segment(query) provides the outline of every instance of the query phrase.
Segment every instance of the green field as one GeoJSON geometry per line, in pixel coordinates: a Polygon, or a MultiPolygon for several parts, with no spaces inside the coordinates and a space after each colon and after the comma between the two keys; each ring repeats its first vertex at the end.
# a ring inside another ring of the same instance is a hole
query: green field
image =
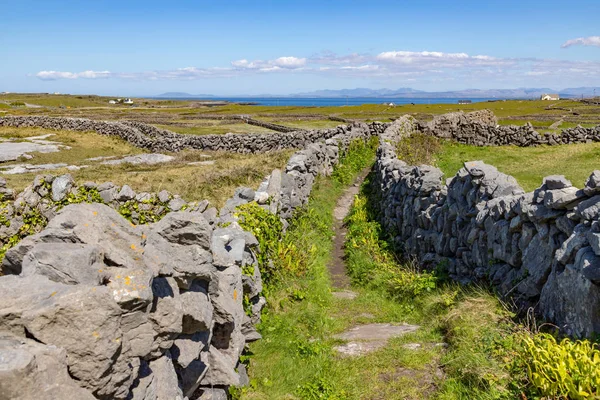
{"type": "MultiPolygon", "coordinates": [[[[17,115],[45,115],[82,117],[100,120],[135,120],[183,134],[195,135],[237,133],[252,133],[269,134],[275,131],[226,118],[228,116],[247,115],[263,121],[300,129],[321,129],[334,127],[342,123],[328,118],[336,117],[367,122],[377,120],[386,122],[405,114],[410,114],[421,120],[428,120],[439,114],[456,111],[469,111],[489,109],[495,113],[501,125],[532,123],[540,133],[560,133],[561,129],[578,126],[593,127],[600,123],[600,106],[570,100],[552,101],[533,101],[519,100],[484,102],[465,105],[451,104],[411,104],[392,107],[382,104],[367,104],[355,106],[323,107],[228,105],[208,106],[203,102],[135,99],[135,107],[107,105],[110,97],[37,94],[0,94],[0,107],[3,113],[17,115]],[[25,103],[38,106],[34,108],[22,106],[12,107],[11,103],[25,103]],[[558,129],[550,130],[550,125],[561,121],[558,129]]],[[[437,155],[437,163],[448,177],[453,176],[465,161],[480,159],[496,166],[503,172],[515,176],[527,191],[538,187],[543,177],[549,174],[564,174],[580,187],[591,171],[600,167],[598,160],[600,150],[597,144],[528,148],[478,148],[445,143],[442,153],[437,155]]],[[[36,156],[33,162],[66,162],[74,164],[91,154],[110,155],[140,152],[130,146],[87,134],[61,132],[57,138],[66,143],[77,143],[72,151],[36,156]]],[[[182,194],[196,197],[204,193],[182,184],[170,183],[171,187],[182,190],[182,194]]],[[[9,177],[17,186],[22,188],[27,177],[9,177]]],[[[281,159],[274,164],[267,160],[266,165],[281,165],[281,159]]],[[[252,176],[258,176],[264,170],[259,168],[252,176]]],[[[139,180],[155,181],[155,178],[144,177],[139,180]]],[[[185,168],[177,173],[189,173],[185,168]]],[[[147,184],[139,187],[157,187],[147,184]]],[[[195,182],[200,188],[206,185],[195,182]]],[[[257,182],[256,177],[247,182],[257,182]]],[[[177,182],[176,176],[169,178],[177,182]]],[[[229,159],[221,154],[221,159],[229,159]]]]}
{"type": "Polygon", "coordinates": [[[522,187],[527,191],[533,190],[541,185],[543,177],[554,174],[564,175],[578,187],[582,187],[593,170],[600,169],[600,143],[530,147],[524,148],[512,146],[500,147],[477,147],[447,142],[442,145],[442,150],[436,157],[436,164],[444,173],[446,177],[453,177],[466,161],[481,160],[496,167],[503,173],[514,176],[522,187]]]}
{"type": "Polygon", "coordinates": [[[210,106],[200,101],[156,100],[135,98],[133,106],[107,104],[112,97],[38,94],[0,94],[0,109],[14,115],[36,115],[73,116],[104,120],[127,119],[153,124],[184,134],[261,133],[274,132],[269,130],[236,123],[230,120],[225,127],[222,120],[216,119],[210,120],[210,116],[221,117],[247,115],[255,119],[301,129],[318,129],[334,127],[340,123],[328,119],[334,117],[367,122],[376,121],[386,122],[405,114],[410,114],[421,120],[430,120],[436,115],[449,112],[488,109],[494,112],[499,119],[499,123],[505,125],[511,124],[522,125],[530,121],[540,132],[548,131],[549,126],[558,121],[562,121],[558,131],[580,124],[585,127],[600,125],[600,106],[569,100],[551,101],[519,100],[482,102],[464,105],[452,104],[413,104],[391,106],[383,104],[368,104],[348,106],[312,107],[290,106],[263,106],[234,104],[215,106],[210,106]],[[15,107],[10,106],[12,102],[25,103],[36,107],[19,106],[15,107]]]}

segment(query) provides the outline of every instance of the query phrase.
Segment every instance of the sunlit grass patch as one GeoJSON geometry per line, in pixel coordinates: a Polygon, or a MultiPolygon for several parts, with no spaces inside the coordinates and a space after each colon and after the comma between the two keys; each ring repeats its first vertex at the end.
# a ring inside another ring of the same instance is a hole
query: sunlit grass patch
{"type": "Polygon", "coordinates": [[[437,165],[444,173],[446,177],[453,177],[463,165],[467,161],[481,160],[496,167],[501,172],[514,176],[522,187],[527,191],[533,190],[541,185],[543,177],[554,174],[564,175],[578,187],[582,187],[585,181],[592,171],[600,168],[600,143],[562,145],[558,146],[519,147],[513,146],[491,147],[480,147],[464,145],[450,142],[445,142],[442,147],[442,151],[437,155],[437,165]]]}

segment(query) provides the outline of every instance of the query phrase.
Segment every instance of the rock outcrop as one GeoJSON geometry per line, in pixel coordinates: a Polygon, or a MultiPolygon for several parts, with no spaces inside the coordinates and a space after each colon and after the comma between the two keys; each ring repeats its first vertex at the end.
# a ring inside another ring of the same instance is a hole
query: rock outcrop
{"type": "MultiPolygon", "coordinates": [[[[239,385],[240,379],[236,369],[247,338],[242,332],[244,322],[242,268],[248,264],[255,265],[256,240],[246,231],[229,229],[230,241],[239,241],[242,256],[229,265],[217,264],[213,255],[230,252],[226,242],[224,248],[214,241],[215,230],[200,212],[172,212],[156,223],[143,226],[133,225],[106,204],[71,204],[60,211],[42,232],[26,238],[7,252],[3,266],[6,275],[0,279],[0,330],[15,337],[1,342],[0,355],[15,353],[16,340],[23,357],[45,345],[49,354],[56,353],[55,365],[65,364],[71,378],[64,374],[69,387],[82,387],[98,399],[171,399],[189,396],[206,385],[239,385]]],[[[8,373],[18,374],[21,366],[16,364],[8,373]]],[[[6,383],[0,377],[0,388],[6,383]]],[[[50,384],[41,380],[40,385],[50,384]]]]}
{"type": "MultiPolygon", "coordinates": [[[[274,170],[257,191],[240,187],[219,214],[205,202],[188,203],[165,192],[154,194],[136,194],[129,186],[117,187],[112,184],[76,186],[70,176],[41,176],[8,206],[6,228],[24,226],[15,220],[25,215],[42,215],[49,221],[44,229],[23,239],[5,253],[0,280],[0,360],[7,360],[5,368],[0,369],[0,399],[38,399],[42,391],[48,398],[168,400],[194,398],[226,398],[227,387],[247,384],[247,377],[240,358],[246,344],[261,337],[255,327],[266,302],[262,294],[261,274],[257,264],[258,240],[241,228],[234,213],[237,206],[254,201],[285,220],[306,203],[316,176],[330,174],[353,140],[366,140],[374,134],[367,124],[353,124],[328,140],[312,144],[291,156],[285,171],[274,170]],[[137,220],[148,224],[137,225],[125,219],[118,211],[127,204],[168,208],[164,210],[149,209],[157,219],[137,220]]],[[[15,193],[2,186],[5,198],[15,198],[15,193]]]]}

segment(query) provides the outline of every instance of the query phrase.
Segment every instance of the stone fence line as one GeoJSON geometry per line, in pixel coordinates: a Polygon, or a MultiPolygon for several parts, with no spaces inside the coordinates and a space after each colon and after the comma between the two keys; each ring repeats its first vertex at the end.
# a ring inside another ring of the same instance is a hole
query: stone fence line
{"type": "MultiPolygon", "coordinates": [[[[186,149],[190,149],[244,153],[256,153],[286,149],[301,149],[320,140],[326,140],[347,131],[349,125],[341,125],[336,128],[328,129],[267,134],[236,134],[214,135],[186,135],[177,133],[140,122],[130,121],[115,122],[109,121],[97,121],[81,118],[74,118],[35,116],[6,116],[0,118],[0,126],[23,127],[37,127],[56,130],[89,131],[94,131],[99,134],[120,137],[134,146],[152,151],[165,151],[176,152],[186,149]]],[[[385,128],[385,124],[373,122],[369,125],[374,135],[380,133],[385,128]]]]}
{"type": "Polygon", "coordinates": [[[492,283],[502,294],[509,295],[523,308],[532,307],[547,321],[557,324],[563,332],[576,337],[591,337],[600,330],[600,171],[593,171],[582,190],[577,188],[563,176],[547,176],[539,188],[526,194],[515,179],[480,161],[465,162],[464,167],[454,176],[444,181],[442,171],[432,166],[410,166],[397,158],[394,143],[420,130],[417,122],[405,116],[389,126],[381,137],[375,168],[376,177],[374,187],[382,225],[403,255],[417,258],[422,264],[439,265],[455,280],[467,282],[483,279],[492,283]]]}

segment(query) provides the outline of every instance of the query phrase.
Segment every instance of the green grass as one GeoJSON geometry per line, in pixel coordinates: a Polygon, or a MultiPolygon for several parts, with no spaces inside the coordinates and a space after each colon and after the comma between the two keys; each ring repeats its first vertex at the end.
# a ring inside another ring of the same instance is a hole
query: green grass
{"type": "Polygon", "coordinates": [[[378,224],[369,220],[365,194],[361,195],[362,201],[357,202],[349,220],[349,242],[348,261],[358,297],[352,301],[332,298],[330,279],[327,269],[332,243],[333,208],[342,191],[360,169],[361,161],[327,179],[319,179],[315,186],[307,209],[298,216],[287,231],[307,261],[308,269],[302,277],[290,276],[269,289],[268,303],[260,329],[263,339],[250,345],[250,386],[236,391],[236,397],[243,399],[313,399],[343,400],[358,399],[509,399],[509,375],[492,353],[508,333],[508,324],[499,324],[506,319],[506,314],[494,297],[482,290],[463,290],[454,285],[435,286],[419,284],[423,275],[398,263],[384,243],[379,240],[378,224]],[[332,347],[339,344],[332,336],[355,325],[375,322],[388,323],[416,323],[422,326],[417,332],[390,341],[386,347],[367,355],[354,358],[344,358],[337,355],[332,347]],[[385,279],[391,278],[390,271],[411,275],[412,284],[410,291],[394,289],[394,284],[384,284],[385,279]],[[419,350],[410,350],[403,346],[410,343],[422,344],[419,350]],[[474,322],[480,317],[488,315],[478,327],[474,322]],[[450,341],[448,352],[439,343],[450,341]],[[456,317],[451,314],[452,310],[459,310],[456,317]],[[483,364],[473,366],[472,360],[483,364]]]}
{"type": "Polygon", "coordinates": [[[529,122],[530,123],[535,127],[547,128],[555,122],[557,121],[553,120],[549,120],[541,121],[536,120],[518,119],[502,119],[498,121],[499,126],[500,125],[517,125],[519,126],[524,125],[529,122]]]}
{"type": "MultiPolygon", "coordinates": [[[[53,108],[62,106],[70,108],[95,107],[109,107],[116,109],[125,107],[130,108],[125,105],[118,106],[107,104],[110,99],[123,98],[128,96],[118,95],[112,97],[92,95],[44,94],[46,93],[10,93],[8,94],[0,94],[0,101],[24,103],[53,108]]],[[[189,105],[190,101],[176,101],[162,100],[140,99],[133,99],[136,105],[150,107],[179,107],[189,105]]]]}
{"type": "Polygon", "coordinates": [[[446,177],[453,177],[463,165],[467,161],[481,160],[496,167],[500,171],[506,174],[514,176],[522,187],[527,191],[533,190],[541,185],[543,177],[554,174],[564,175],[578,187],[582,187],[593,170],[600,169],[600,143],[530,147],[524,148],[512,146],[494,147],[478,147],[446,142],[442,145],[442,151],[438,155],[436,164],[444,173],[446,177]]]}
{"type": "Polygon", "coordinates": [[[198,126],[188,126],[166,125],[156,125],[157,127],[170,130],[178,133],[192,135],[225,134],[228,133],[242,133],[265,134],[269,134],[276,133],[276,131],[261,127],[244,123],[232,123],[230,124],[221,124],[198,126]]]}
{"type": "Polygon", "coordinates": [[[275,119],[270,122],[290,127],[302,129],[326,129],[333,128],[343,123],[338,121],[326,120],[291,120],[287,119],[279,120],[275,119]]]}
{"type": "Polygon", "coordinates": [[[578,126],[578,125],[583,127],[586,128],[593,128],[599,125],[600,125],[600,122],[596,123],[587,123],[581,122],[583,123],[573,122],[563,122],[560,127],[562,129],[573,128],[578,126]]]}

